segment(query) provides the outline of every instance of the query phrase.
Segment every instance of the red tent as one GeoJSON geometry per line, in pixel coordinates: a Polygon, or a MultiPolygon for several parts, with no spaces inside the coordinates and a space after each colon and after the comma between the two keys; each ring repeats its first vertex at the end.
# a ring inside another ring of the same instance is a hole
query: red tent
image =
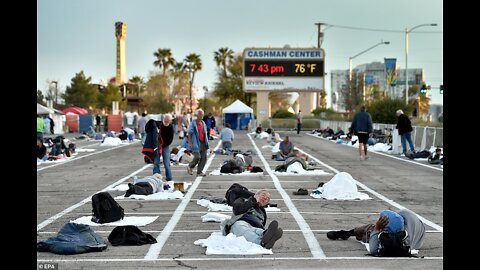
{"type": "Polygon", "coordinates": [[[74,107],[69,107],[62,110],[65,114],[69,113],[70,111],[70,113],[79,114],[88,114],[88,111],[85,109],[78,107],[72,106],[74,107]]]}

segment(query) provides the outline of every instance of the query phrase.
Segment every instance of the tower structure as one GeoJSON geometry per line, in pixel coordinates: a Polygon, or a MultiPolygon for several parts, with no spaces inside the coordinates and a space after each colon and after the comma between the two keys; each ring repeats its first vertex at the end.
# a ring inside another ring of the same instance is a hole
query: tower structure
{"type": "Polygon", "coordinates": [[[117,87],[126,83],[125,60],[125,49],[126,27],[126,22],[116,22],[115,25],[116,47],[116,78],[115,83],[117,87]]]}

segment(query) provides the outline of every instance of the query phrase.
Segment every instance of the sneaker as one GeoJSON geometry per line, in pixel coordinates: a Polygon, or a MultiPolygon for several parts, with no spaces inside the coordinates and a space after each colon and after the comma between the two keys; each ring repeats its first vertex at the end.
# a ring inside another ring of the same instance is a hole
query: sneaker
{"type": "Polygon", "coordinates": [[[364,160],[364,158],[365,157],[361,156],[359,158],[360,161],[364,160]]]}
{"type": "Polygon", "coordinates": [[[339,230],[341,231],[331,231],[327,232],[327,238],[331,239],[332,240],[337,240],[339,238],[343,239],[341,240],[346,240],[350,237],[349,232],[344,230],[339,230]]]}
{"type": "Polygon", "coordinates": [[[371,157],[369,156],[365,156],[364,159],[365,160],[369,159],[371,157]]]}
{"type": "Polygon", "coordinates": [[[299,189],[298,190],[298,191],[293,192],[293,195],[308,195],[308,190],[301,188],[299,189]]]}
{"type": "Polygon", "coordinates": [[[197,173],[197,176],[206,176],[206,174],[202,172],[201,173],[197,173]]]}
{"type": "Polygon", "coordinates": [[[193,175],[193,172],[192,167],[191,169],[188,165],[187,167],[187,172],[189,175],[193,175]]]}
{"type": "Polygon", "coordinates": [[[268,229],[264,231],[264,236],[262,237],[261,246],[267,249],[271,249],[277,240],[281,238],[283,234],[283,230],[280,228],[278,228],[278,222],[274,219],[269,225],[268,229]]]}

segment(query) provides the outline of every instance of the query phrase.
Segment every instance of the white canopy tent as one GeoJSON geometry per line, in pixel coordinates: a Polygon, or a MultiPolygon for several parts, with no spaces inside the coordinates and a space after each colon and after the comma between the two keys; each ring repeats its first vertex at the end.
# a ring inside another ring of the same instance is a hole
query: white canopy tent
{"type": "Polygon", "coordinates": [[[51,108],[46,107],[38,103],[37,104],[37,114],[41,116],[48,115],[51,117],[54,122],[54,133],[57,134],[64,134],[64,127],[66,120],[65,114],[61,111],[51,108]]]}
{"type": "Polygon", "coordinates": [[[223,123],[229,123],[232,129],[248,129],[248,125],[254,118],[253,109],[248,106],[239,100],[238,99],[230,105],[223,109],[222,112],[223,123]]]}

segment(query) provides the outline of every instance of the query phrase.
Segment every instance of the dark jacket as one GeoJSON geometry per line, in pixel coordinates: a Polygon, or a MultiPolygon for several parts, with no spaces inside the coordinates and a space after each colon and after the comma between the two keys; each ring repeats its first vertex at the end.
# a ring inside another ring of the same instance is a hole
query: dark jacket
{"type": "Polygon", "coordinates": [[[39,147],[37,147],[37,158],[42,159],[46,154],[46,149],[45,145],[41,144],[43,145],[39,147]]]}
{"type": "Polygon", "coordinates": [[[145,126],[145,130],[146,136],[144,145],[141,153],[148,159],[153,163],[154,161],[154,151],[158,146],[158,133],[156,121],[154,119],[150,119],[146,124],[145,126]]]}
{"type": "Polygon", "coordinates": [[[243,214],[243,216],[239,219],[247,222],[254,227],[265,229],[265,227],[267,216],[266,212],[264,207],[259,206],[254,196],[247,199],[243,198],[237,198],[233,204],[233,215],[239,215],[243,214]]]}
{"type": "Polygon", "coordinates": [[[413,131],[413,130],[410,119],[405,114],[401,114],[398,118],[396,129],[397,127],[399,134],[400,135],[413,131]]]}
{"type": "Polygon", "coordinates": [[[359,111],[361,112],[356,113],[352,121],[351,130],[352,130],[356,133],[370,133],[373,131],[372,120],[372,119],[369,113],[364,111],[359,111]]]}
{"type": "Polygon", "coordinates": [[[172,143],[174,135],[174,130],[173,125],[166,126],[165,127],[161,121],[157,121],[157,126],[160,131],[159,130],[159,135],[160,135],[158,139],[159,140],[159,144],[163,147],[168,146],[172,143]]]}
{"type": "Polygon", "coordinates": [[[88,225],[73,223],[67,223],[62,227],[57,236],[46,239],[48,240],[37,243],[37,251],[47,251],[58,254],[77,254],[81,253],[101,251],[107,248],[107,242],[99,235],[94,232],[88,225]]]}

